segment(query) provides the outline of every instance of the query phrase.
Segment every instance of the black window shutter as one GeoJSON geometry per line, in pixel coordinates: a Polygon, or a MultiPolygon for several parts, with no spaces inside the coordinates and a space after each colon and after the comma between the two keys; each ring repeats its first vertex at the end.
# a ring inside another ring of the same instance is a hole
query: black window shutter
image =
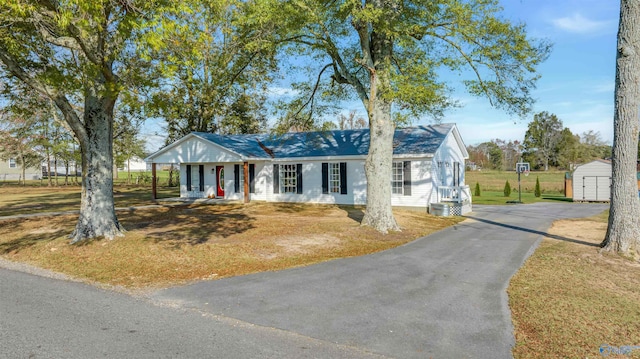
{"type": "Polygon", "coordinates": [[[186,175],[187,187],[187,191],[191,191],[192,189],[192,180],[191,165],[186,165],[186,175]]]}
{"type": "Polygon", "coordinates": [[[347,163],[345,162],[341,162],[340,165],[340,193],[342,194],[346,194],[348,193],[347,188],[347,163]]]}
{"type": "Polygon", "coordinates": [[[322,192],[323,194],[327,194],[329,193],[328,184],[328,163],[322,163],[322,192]]]}
{"type": "Polygon", "coordinates": [[[235,193],[239,193],[240,191],[240,165],[236,164],[234,166],[234,189],[235,193]]]}
{"type": "Polygon", "coordinates": [[[405,196],[411,196],[411,161],[404,161],[403,166],[403,181],[404,191],[403,191],[405,196]]]}
{"type": "Polygon", "coordinates": [[[250,193],[255,193],[255,164],[249,164],[249,173],[250,183],[249,185],[250,189],[250,193]]]}
{"type": "Polygon", "coordinates": [[[199,165],[199,191],[204,192],[204,165],[199,165]]]}
{"type": "Polygon", "coordinates": [[[297,194],[302,194],[303,192],[302,172],[302,164],[297,164],[296,167],[296,174],[297,190],[297,194]]]}
{"type": "Polygon", "coordinates": [[[279,166],[278,164],[274,164],[273,167],[273,192],[274,194],[278,194],[279,192],[279,166]]]}

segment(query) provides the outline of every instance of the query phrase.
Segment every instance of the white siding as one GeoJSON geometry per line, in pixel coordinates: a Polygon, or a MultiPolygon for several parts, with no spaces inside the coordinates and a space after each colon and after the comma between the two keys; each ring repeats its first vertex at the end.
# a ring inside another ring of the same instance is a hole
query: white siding
{"type": "Polygon", "coordinates": [[[394,162],[397,161],[402,162],[407,161],[411,161],[411,195],[392,194],[392,206],[415,207],[421,207],[426,210],[429,204],[429,198],[431,194],[433,186],[432,183],[431,166],[432,166],[430,158],[417,160],[415,159],[408,159],[394,158],[394,162]]]}
{"type": "Polygon", "coordinates": [[[578,166],[573,173],[573,199],[576,201],[610,201],[610,191],[612,171],[611,163],[597,160],[580,166],[578,166]]]}
{"type": "Polygon", "coordinates": [[[433,179],[433,184],[434,188],[431,192],[431,196],[430,200],[433,204],[439,202],[438,193],[438,186],[453,186],[454,182],[453,176],[455,163],[460,163],[459,186],[465,186],[465,160],[464,155],[453,133],[450,133],[436,152],[433,158],[431,169],[431,175],[433,179]]]}
{"type": "Polygon", "coordinates": [[[266,201],[277,202],[314,203],[325,204],[352,204],[361,205],[366,203],[366,180],[364,172],[364,162],[356,160],[344,161],[335,160],[337,161],[303,161],[275,162],[280,165],[302,163],[302,168],[303,194],[297,194],[288,193],[286,194],[273,192],[273,163],[267,162],[264,167],[265,197],[266,201]],[[326,194],[322,193],[322,162],[347,162],[347,194],[332,193],[326,194]]]}
{"type": "MultiPolygon", "coordinates": [[[[204,165],[204,191],[198,195],[201,197],[215,196],[216,181],[215,166],[214,164],[204,163],[193,163],[191,166],[192,193],[199,192],[200,181],[199,174],[199,166],[204,165]]],[[[180,164],[180,197],[190,197],[187,188],[187,179],[186,170],[188,164],[182,163],[184,164],[180,164]]]]}
{"type": "MultiPolygon", "coordinates": [[[[225,199],[238,200],[244,200],[244,186],[240,183],[238,192],[235,192],[235,164],[239,165],[239,170],[244,172],[243,163],[238,162],[238,163],[225,165],[225,199]]],[[[254,164],[255,168],[254,173],[255,189],[255,193],[250,193],[250,200],[266,200],[266,190],[267,174],[265,171],[265,162],[249,162],[249,164],[254,164]]]]}
{"type": "Polygon", "coordinates": [[[242,160],[238,155],[212,143],[204,141],[195,137],[193,137],[180,143],[166,151],[151,159],[154,163],[205,163],[238,162],[242,160]]]}

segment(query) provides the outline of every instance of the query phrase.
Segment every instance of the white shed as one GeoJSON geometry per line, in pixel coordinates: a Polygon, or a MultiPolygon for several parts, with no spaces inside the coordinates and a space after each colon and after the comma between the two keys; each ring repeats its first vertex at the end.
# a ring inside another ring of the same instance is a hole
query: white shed
{"type": "Polygon", "coordinates": [[[573,201],[610,201],[611,195],[611,187],[612,167],[610,161],[602,160],[596,160],[579,166],[574,170],[573,177],[573,201]]]}

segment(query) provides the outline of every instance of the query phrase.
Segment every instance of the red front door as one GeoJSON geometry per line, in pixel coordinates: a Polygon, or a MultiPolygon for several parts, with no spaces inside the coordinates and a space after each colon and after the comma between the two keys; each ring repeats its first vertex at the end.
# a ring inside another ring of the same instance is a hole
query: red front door
{"type": "Polygon", "coordinates": [[[218,197],[224,197],[224,166],[216,166],[217,189],[216,193],[218,197]]]}

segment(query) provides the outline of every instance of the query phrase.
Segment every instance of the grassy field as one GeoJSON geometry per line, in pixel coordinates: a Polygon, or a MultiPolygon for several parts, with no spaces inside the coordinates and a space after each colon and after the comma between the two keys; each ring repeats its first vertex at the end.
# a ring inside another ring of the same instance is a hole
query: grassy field
{"type": "MultiPolygon", "coordinates": [[[[130,185],[151,186],[151,171],[135,171],[130,173],[131,178],[128,181],[128,173],[125,171],[120,171],[117,176],[114,176],[114,185],[130,185]]],[[[80,186],[81,177],[77,177],[69,176],[65,181],[65,175],[59,175],[58,177],[52,176],[52,184],[57,187],[70,186],[80,186]]],[[[156,173],[158,184],[160,186],[166,187],[168,185],[169,175],[169,171],[158,169],[156,173]]],[[[46,176],[40,180],[27,180],[25,184],[29,187],[48,186],[48,178],[46,176]]],[[[0,186],[21,186],[22,184],[17,182],[19,180],[0,180],[0,186]]],[[[174,175],[179,176],[178,171],[174,175]]]]}
{"type": "Polygon", "coordinates": [[[221,204],[148,209],[119,213],[118,218],[127,231],[125,237],[110,241],[98,240],[70,246],[67,236],[72,232],[77,216],[66,216],[0,221],[0,256],[13,261],[24,262],[89,281],[129,288],[158,287],[204,279],[214,279],[257,272],[276,270],[311,264],[337,258],[363,255],[395,247],[459,222],[461,218],[432,216],[425,213],[407,210],[393,211],[403,230],[385,235],[359,224],[363,214],[363,208],[343,206],[252,203],[247,205],[237,204],[221,204]]]}
{"type": "MultiPolygon", "coordinates": [[[[508,201],[513,201],[518,200],[518,174],[512,171],[501,171],[484,170],[480,171],[467,171],[465,181],[470,187],[473,195],[476,183],[480,184],[481,196],[473,196],[473,203],[478,204],[504,204],[508,201]],[[509,181],[512,191],[509,197],[504,196],[504,187],[507,180],[509,181]]],[[[531,172],[529,176],[521,175],[522,203],[532,203],[540,201],[565,201],[570,200],[564,197],[564,171],[543,171],[539,172],[531,172]],[[534,196],[536,178],[539,178],[542,196],[538,198],[534,196]]]]}
{"type": "MultiPolygon", "coordinates": [[[[6,184],[0,185],[0,216],[46,212],[70,211],[79,209],[81,186],[62,186],[53,188],[41,186],[34,182],[27,182],[27,186],[8,185],[6,184]]],[[[146,205],[156,203],[151,198],[151,186],[117,185],[114,188],[114,198],[116,207],[124,207],[146,205]]],[[[179,187],[158,187],[158,198],[179,197],[179,187]]]]}
{"type": "MultiPolygon", "coordinates": [[[[517,344],[513,351],[515,358],[601,358],[600,347],[606,343],[602,350],[625,350],[624,346],[640,346],[640,263],[611,254],[600,254],[598,245],[605,237],[607,213],[593,218],[557,221],[549,231],[552,235],[580,240],[580,244],[546,237],[539,247],[512,279],[508,291],[517,344]]],[[[640,347],[625,355],[609,355],[610,358],[640,358],[640,347]]]]}

